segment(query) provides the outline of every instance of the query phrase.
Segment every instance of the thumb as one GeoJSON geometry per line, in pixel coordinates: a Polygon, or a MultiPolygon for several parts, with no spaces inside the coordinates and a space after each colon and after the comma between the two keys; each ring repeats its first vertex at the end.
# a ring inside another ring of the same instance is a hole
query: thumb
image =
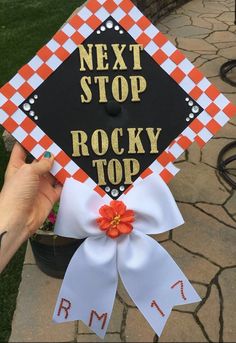
{"type": "Polygon", "coordinates": [[[35,173],[40,176],[50,171],[53,165],[54,160],[54,156],[49,152],[45,152],[41,160],[33,164],[32,165],[33,168],[35,173]]]}

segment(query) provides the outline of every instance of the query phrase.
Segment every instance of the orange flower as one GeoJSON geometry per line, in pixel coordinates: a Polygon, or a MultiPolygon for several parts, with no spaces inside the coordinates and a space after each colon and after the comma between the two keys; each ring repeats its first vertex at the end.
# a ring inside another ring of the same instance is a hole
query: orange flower
{"type": "Polygon", "coordinates": [[[101,217],[97,219],[97,223],[102,231],[106,231],[106,234],[111,238],[116,238],[123,234],[128,234],[132,232],[133,226],[130,224],[134,222],[134,211],[127,209],[125,205],[122,201],[116,201],[114,200],[110,202],[110,206],[106,205],[102,206],[99,211],[101,217]]]}

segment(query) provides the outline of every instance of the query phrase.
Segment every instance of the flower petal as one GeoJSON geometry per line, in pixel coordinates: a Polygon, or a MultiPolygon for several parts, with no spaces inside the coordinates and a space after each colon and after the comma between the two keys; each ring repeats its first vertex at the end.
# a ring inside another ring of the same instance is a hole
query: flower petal
{"type": "Polygon", "coordinates": [[[133,230],[133,226],[127,223],[121,223],[117,225],[117,229],[118,229],[120,233],[124,234],[128,234],[133,230]]]}
{"type": "Polygon", "coordinates": [[[55,224],[56,220],[56,216],[54,212],[52,210],[48,217],[48,221],[52,224],[55,224]]]}
{"type": "Polygon", "coordinates": [[[104,231],[106,231],[110,226],[110,221],[103,217],[101,217],[96,220],[98,225],[99,225],[100,229],[104,231]]]}
{"type": "Polygon", "coordinates": [[[121,217],[121,222],[134,222],[134,211],[132,210],[127,210],[121,217]]]}
{"type": "Polygon", "coordinates": [[[109,219],[113,219],[115,215],[116,214],[114,209],[111,207],[107,205],[103,205],[105,206],[102,206],[99,210],[100,215],[105,218],[109,219]]]}
{"type": "Polygon", "coordinates": [[[109,229],[108,229],[106,233],[109,237],[114,239],[120,236],[120,233],[118,229],[116,228],[111,228],[109,229]]]}
{"type": "Polygon", "coordinates": [[[125,204],[121,201],[119,201],[113,200],[112,202],[111,200],[110,206],[115,210],[116,214],[121,215],[123,215],[125,213],[126,209],[126,208],[125,204]]]}

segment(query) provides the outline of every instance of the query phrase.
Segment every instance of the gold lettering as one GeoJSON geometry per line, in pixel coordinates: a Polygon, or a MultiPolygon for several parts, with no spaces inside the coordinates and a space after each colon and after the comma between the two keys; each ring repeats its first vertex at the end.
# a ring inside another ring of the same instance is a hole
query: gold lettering
{"type": "Polygon", "coordinates": [[[125,184],[131,184],[132,182],[132,176],[138,175],[140,168],[139,162],[135,159],[123,159],[124,164],[125,178],[125,184]]]}
{"type": "Polygon", "coordinates": [[[89,69],[89,70],[93,70],[93,59],[92,52],[93,44],[87,44],[88,50],[87,52],[84,45],[78,45],[80,58],[80,71],[84,71],[86,70],[85,66],[85,62],[86,64],[89,69]]]}
{"type": "Polygon", "coordinates": [[[98,77],[94,77],[94,81],[99,87],[99,103],[103,103],[107,102],[106,89],[106,85],[109,81],[109,77],[107,76],[96,76],[98,77]]]}
{"type": "Polygon", "coordinates": [[[134,102],[140,101],[140,99],[139,94],[144,92],[146,89],[147,83],[144,77],[142,76],[130,76],[131,81],[132,97],[131,101],[134,102]]]}
{"type": "Polygon", "coordinates": [[[127,70],[127,67],[122,56],[122,54],[126,46],[125,44],[121,44],[121,47],[120,44],[112,44],[112,47],[115,54],[116,60],[116,61],[113,67],[113,70],[127,70]],[[118,67],[119,65],[119,69],[118,67]]]}
{"type": "Polygon", "coordinates": [[[81,102],[83,103],[87,103],[91,102],[92,98],[92,93],[90,88],[89,85],[91,85],[91,77],[85,76],[81,78],[81,87],[84,92],[84,94],[81,94],[81,102]]]}
{"type": "Polygon", "coordinates": [[[112,91],[114,99],[118,102],[123,102],[127,99],[129,90],[128,89],[128,84],[126,79],[122,76],[116,76],[113,81],[112,84],[112,91]]]}
{"type": "Polygon", "coordinates": [[[107,161],[104,159],[101,159],[97,160],[93,160],[92,162],[92,166],[96,168],[97,170],[98,184],[99,186],[103,186],[106,185],[104,171],[104,166],[108,165],[107,164],[107,161]]]}
{"type": "Polygon", "coordinates": [[[150,151],[151,154],[155,154],[159,152],[158,150],[157,143],[159,137],[162,130],[161,128],[156,128],[156,134],[154,134],[154,128],[146,128],[146,129],[150,143],[151,148],[150,151]]]}
{"type": "Polygon", "coordinates": [[[140,55],[140,51],[143,50],[143,46],[138,44],[132,44],[129,46],[129,50],[132,51],[133,51],[133,55],[134,65],[133,70],[142,70],[141,63],[140,55]]]}
{"type": "Polygon", "coordinates": [[[85,156],[89,156],[89,153],[88,148],[86,143],[88,138],[86,133],[83,131],[71,131],[72,136],[73,152],[72,156],[74,157],[85,156]]]}
{"type": "Polygon", "coordinates": [[[92,148],[95,154],[99,156],[105,155],[107,151],[109,146],[109,142],[108,137],[105,131],[100,129],[94,131],[91,138],[91,142],[92,148]]]}
{"type": "Polygon", "coordinates": [[[145,153],[140,137],[140,134],[143,130],[143,128],[137,128],[139,129],[133,128],[127,128],[127,129],[129,136],[129,149],[128,153],[131,154],[139,153],[140,154],[145,153]],[[138,130],[137,134],[136,131],[136,130],[138,130]]]}
{"type": "Polygon", "coordinates": [[[124,148],[121,148],[120,150],[119,144],[119,140],[118,135],[121,136],[123,136],[123,129],[121,128],[118,128],[114,129],[111,135],[111,142],[112,148],[115,154],[120,155],[124,153],[124,148]]]}
{"type": "Polygon", "coordinates": [[[109,181],[114,185],[118,185],[120,182],[121,184],[122,176],[122,166],[118,159],[113,159],[109,161],[108,166],[108,175],[109,181]]]}
{"type": "Polygon", "coordinates": [[[105,44],[95,44],[97,55],[97,70],[108,70],[109,66],[109,65],[106,61],[108,60],[107,49],[107,45],[105,44]]]}

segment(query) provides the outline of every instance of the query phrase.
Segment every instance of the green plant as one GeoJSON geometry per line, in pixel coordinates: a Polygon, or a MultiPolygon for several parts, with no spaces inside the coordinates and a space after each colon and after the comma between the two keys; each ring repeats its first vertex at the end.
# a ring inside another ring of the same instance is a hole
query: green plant
{"type": "MultiPolygon", "coordinates": [[[[60,27],[77,7],[81,5],[84,1],[75,0],[0,0],[0,87],[6,83],[10,78],[14,76],[21,66],[28,62],[35,54],[52,36],[60,27]]],[[[4,342],[8,341],[11,330],[11,323],[15,307],[19,284],[21,280],[21,274],[25,251],[24,245],[15,256],[9,265],[0,277],[0,342],[4,342]]],[[[1,138],[3,130],[0,127],[0,189],[4,179],[4,175],[9,156],[6,152],[1,138]]]]}

